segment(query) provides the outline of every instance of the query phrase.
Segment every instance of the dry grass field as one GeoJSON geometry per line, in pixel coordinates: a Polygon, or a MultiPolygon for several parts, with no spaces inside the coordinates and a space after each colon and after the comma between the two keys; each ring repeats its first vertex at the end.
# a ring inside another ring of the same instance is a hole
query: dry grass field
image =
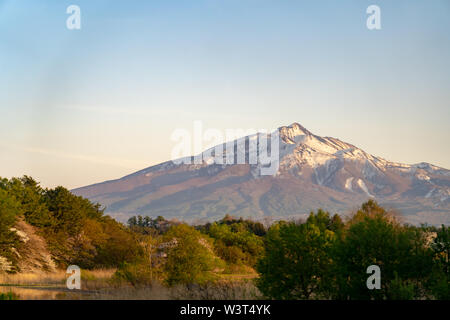
{"type": "Polygon", "coordinates": [[[0,274],[0,294],[14,293],[16,298],[22,300],[47,300],[51,299],[72,300],[155,300],[178,299],[206,299],[210,300],[221,299],[256,299],[261,295],[251,280],[256,277],[256,273],[236,274],[222,274],[217,282],[204,285],[177,286],[167,287],[159,281],[154,281],[151,285],[141,286],[134,286],[114,278],[115,269],[100,269],[89,271],[83,269],[81,279],[81,290],[67,290],[66,285],[67,276],[63,270],[51,273],[34,273],[0,274]]]}

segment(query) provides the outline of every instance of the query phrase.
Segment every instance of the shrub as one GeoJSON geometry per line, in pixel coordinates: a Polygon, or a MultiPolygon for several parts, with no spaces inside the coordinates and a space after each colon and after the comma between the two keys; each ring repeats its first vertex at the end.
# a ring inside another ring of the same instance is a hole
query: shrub
{"type": "Polygon", "coordinates": [[[151,285],[154,280],[150,266],[142,262],[137,262],[131,263],[123,262],[115,273],[113,279],[117,281],[125,281],[130,284],[134,286],[144,286],[151,285]]]}
{"type": "Polygon", "coordinates": [[[390,281],[389,286],[388,284],[389,289],[387,292],[387,297],[385,297],[389,300],[410,300],[414,299],[415,295],[415,288],[414,284],[408,281],[403,281],[399,278],[397,273],[395,273],[395,277],[394,279],[390,281]]]}
{"type": "Polygon", "coordinates": [[[7,292],[9,293],[0,293],[0,300],[18,300],[19,298],[19,296],[12,292],[7,292]]]}
{"type": "Polygon", "coordinates": [[[171,227],[164,237],[166,241],[176,241],[176,245],[168,250],[168,256],[166,264],[165,262],[166,282],[168,285],[182,284],[204,283],[214,279],[211,271],[217,266],[217,262],[211,248],[211,241],[194,228],[184,224],[171,227]]]}

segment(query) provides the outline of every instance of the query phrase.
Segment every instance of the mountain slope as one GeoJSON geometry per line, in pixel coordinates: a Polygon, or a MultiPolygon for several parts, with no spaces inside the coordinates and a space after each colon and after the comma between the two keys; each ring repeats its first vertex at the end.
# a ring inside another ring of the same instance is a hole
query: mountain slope
{"type": "Polygon", "coordinates": [[[246,164],[222,165],[210,160],[211,150],[204,151],[204,161],[200,164],[177,164],[171,161],[150,167],[120,179],[101,183],[73,190],[74,193],[105,205],[109,214],[123,220],[130,215],[139,214],[180,218],[185,220],[222,218],[226,214],[253,218],[274,217],[298,217],[318,208],[340,213],[346,213],[371,197],[383,204],[401,210],[408,222],[414,223],[427,222],[433,224],[450,223],[450,171],[427,163],[411,165],[390,162],[379,157],[373,156],[354,146],[334,138],[317,136],[296,123],[279,129],[279,168],[274,176],[259,175],[262,164],[248,164],[251,141],[261,141],[264,133],[245,137],[246,164]]]}

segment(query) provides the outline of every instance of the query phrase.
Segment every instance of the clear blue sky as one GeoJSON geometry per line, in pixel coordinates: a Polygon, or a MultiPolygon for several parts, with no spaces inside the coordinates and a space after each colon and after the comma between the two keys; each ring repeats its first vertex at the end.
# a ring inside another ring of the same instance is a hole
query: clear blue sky
{"type": "Polygon", "coordinates": [[[429,162],[450,169],[450,0],[413,1],[347,0],[338,1],[238,0],[68,1],[0,0],[0,172],[0,176],[7,177],[30,174],[47,186],[64,185],[71,188],[118,177],[169,159],[175,143],[170,140],[171,133],[178,128],[192,129],[193,120],[202,120],[206,128],[268,129],[297,122],[319,135],[336,137],[389,160],[406,163],[429,162]],[[366,28],[366,9],[371,3],[381,7],[381,30],[371,31],[366,28]],[[81,7],[81,30],[68,30],[66,9],[71,3],[81,7]]]}

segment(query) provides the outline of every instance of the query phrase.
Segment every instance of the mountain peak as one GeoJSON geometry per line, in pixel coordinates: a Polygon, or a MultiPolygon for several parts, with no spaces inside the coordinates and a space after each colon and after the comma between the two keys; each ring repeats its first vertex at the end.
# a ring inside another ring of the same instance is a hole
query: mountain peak
{"type": "MultiPolygon", "coordinates": [[[[375,157],[352,145],[332,137],[322,137],[312,133],[295,121],[292,125],[279,127],[279,167],[275,175],[261,177],[262,163],[247,165],[220,165],[206,160],[202,165],[192,164],[177,165],[172,162],[163,163],[140,171],[120,179],[73,190],[75,194],[84,196],[107,207],[107,212],[118,217],[125,217],[138,214],[161,215],[186,219],[222,218],[223,211],[242,216],[294,216],[309,212],[319,206],[329,211],[346,212],[356,204],[374,196],[381,203],[386,203],[403,210],[410,223],[426,222],[436,224],[447,223],[450,210],[450,171],[427,163],[412,165],[390,162],[379,157],[375,157]]],[[[256,136],[248,136],[250,151],[250,139],[256,136]]]]}
{"type": "Polygon", "coordinates": [[[292,143],[297,140],[295,138],[299,136],[308,136],[313,134],[304,127],[298,123],[296,122],[295,122],[288,126],[283,126],[279,128],[280,137],[281,137],[284,142],[288,143],[292,143]]]}
{"type": "Polygon", "coordinates": [[[287,128],[297,131],[303,132],[304,133],[310,134],[312,133],[307,130],[307,129],[297,122],[295,122],[290,125],[285,128],[287,128]]]}

